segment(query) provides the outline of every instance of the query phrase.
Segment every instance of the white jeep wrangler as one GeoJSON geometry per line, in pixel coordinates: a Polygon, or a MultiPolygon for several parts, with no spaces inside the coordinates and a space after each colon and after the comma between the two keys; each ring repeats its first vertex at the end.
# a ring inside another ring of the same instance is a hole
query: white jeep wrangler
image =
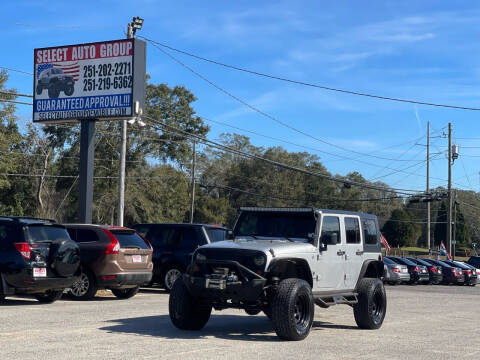
{"type": "Polygon", "coordinates": [[[382,325],[386,312],[386,294],[381,280],[384,268],[381,254],[380,233],[376,216],[363,213],[306,208],[241,208],[232,233],[233,239],[206,245],[198,248],[186,273],[175,282],[169,298],[169,311],[172,322],[178,328],[186,330],[200,330],[208,322],[212,309],[239,308],[254,316],[262,311],[272,320],[275,331],[280,338],[288,340],[302,340],[309,334],[314,319],[314,304],[324,308],[337,304],[347,304],[352,306],[356,323],[360,328],[377,329],[382,325]]]}

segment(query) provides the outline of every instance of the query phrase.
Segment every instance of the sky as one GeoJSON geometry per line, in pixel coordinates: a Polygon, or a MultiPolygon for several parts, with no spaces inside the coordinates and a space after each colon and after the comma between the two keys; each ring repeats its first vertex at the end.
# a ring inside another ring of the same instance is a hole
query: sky
{"type": "MultiPolygon", "coordinates": [[[[97,0],[76,2],[51,0],[47,2],[17,0],[2,4],[3,19],[0,23],[4,43],[0,67],[33,72],[33,49],[37,48],[125,38],[126,24],[136,15],[145,19],[143,27],[137,34],[191,53],[228,64],[285,78],[359,92],[419,101],[480,108],[480,26],[480,6],[479,2],[423,1],[348,1],[338,2],[316,1],[168,1],[138,0],[134,2],[97,0]]],[[[169,53],[216,85],[268,115],[262,115],[222,92],[147,43],[147,70],[152,82],[186,86],[198,98],[192,106],[211,128],[208,137],[215,140],[224,132],[235,132],[248,135],[255,146],[281,146],[291,151],[307,151],[317,155],[331,173],[343,175],[358,170],[367,180],[382,181],[395,188],[424,191],[426,179],[426,127],[429,120],[431,129],[431,188],[447,185],[447,125],[452,122],[453,142],[459,146],[459,156],[452,168],[454,188],[480,191],[480,112],[418,105],[367,98],[273,80],[225,68],[173,52],[169,53]],[[231,128],[228,125],[276,138],[267,138],[231,128]]],[[[7,86],[27,95],[33,93],[31,76],[10,71],[7,86]]],[[[32,122],[31,107],[19,105],[17,113],[23,123],[32,122]]]]}

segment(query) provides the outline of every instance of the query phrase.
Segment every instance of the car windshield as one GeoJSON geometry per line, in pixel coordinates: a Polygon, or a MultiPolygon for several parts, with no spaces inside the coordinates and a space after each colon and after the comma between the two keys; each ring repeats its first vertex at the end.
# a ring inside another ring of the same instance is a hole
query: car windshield
{"type": "Polygon", "coordinates": [[[410,266],[416,266],[417,264],[405,258],[392,258],[392,260],[397,262],[398,263],[410,266]]]}
{"type": "Polygon", "coordinates": [[[219,228],[208,228],[208,227],[204,230],[206,230],[210,242],[217,242],[222,241],[226,239],[226,235],[227,231],[225,229],[219,228]]]}
{"type": "Polygon", "coordinates": [[[39,225],[31,224],[26,227],[27,237],[31,243],[50,242],[55,240],[64,239],[70,239],[69,235],[67,231],[64,227],[60,226],[43,225],[39,225]]]}
{"type": "Polygon", "coordinates": [[[440,260],[436,260],[435,262],[440,265],[444,267],[453,267],[447,263],[444,262],[440,260]]]}
{"type": "Polygon", "coordinates": [[[407,259],[417,264],[425,266],[430,266],[432,265],[427,262],[421,259],[415,258],[409,258],[407,259]]]}
{"type": "Polygon", "coordinates": [[[295,241],[308,241],[308,234],[315,232],[316,221],[313,212],[273,212],[263,211],[253,212],[250,211],[241,213],[237,221],[234,231],[234,236],[247,236],[275,238],[283,238],[295,241]]]}

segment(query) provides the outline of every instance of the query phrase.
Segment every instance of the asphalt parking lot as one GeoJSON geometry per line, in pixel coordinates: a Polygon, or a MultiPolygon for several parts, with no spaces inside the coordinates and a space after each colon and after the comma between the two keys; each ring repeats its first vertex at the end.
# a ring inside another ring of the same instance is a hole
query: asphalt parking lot
{"type": "Polygon", "coordinates": [[[315,322],[308,338],[300,342],[283,342],[278,340],[268,319],[263,315],[249,316],[239,310],[215,311],[207,325],[201,332],[182,332],[171,325],[168,315],[168,295],[159,289],[146,289],[130,300],[118,300],[105,294],[88,303],[63,300],[48,305],[40,304],[29,298],[9,297],[0,312],[0,354],[2,359],[214,359],[375,359],[381,358],[396,359],[478,359],[480,355],[479,325],[480,321],[480,287],[440,286],[387,286],[388,306],[386,318],[382,329],[371,331],[357,329],[351,308],[344,305],[337,306],[327,309],[315,308],[315,322]]]}

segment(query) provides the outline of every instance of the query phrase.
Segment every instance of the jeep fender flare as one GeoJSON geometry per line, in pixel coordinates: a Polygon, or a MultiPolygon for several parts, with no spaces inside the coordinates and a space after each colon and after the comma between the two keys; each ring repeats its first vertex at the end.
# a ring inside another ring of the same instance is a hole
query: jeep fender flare
{"type": "Polygon", "coordinates": [[[308,263],[305,259],[299,258],[274,258],[270,263],[266,272],[272,277],[278,277],[282,280],[288,278],[295,277],[307,281],[312,288],[313,286],[313,280],[312,273],[310,267],[308,263]]]}
{"type": "Polygon", "coordinates": [[[364,260],[355,288],[356,290],[361,279],[366,278],[375,278],[382,279],[384,271],[384,266],[383,261],[373,259],[369,259],[365,261],[364,260]]]}

